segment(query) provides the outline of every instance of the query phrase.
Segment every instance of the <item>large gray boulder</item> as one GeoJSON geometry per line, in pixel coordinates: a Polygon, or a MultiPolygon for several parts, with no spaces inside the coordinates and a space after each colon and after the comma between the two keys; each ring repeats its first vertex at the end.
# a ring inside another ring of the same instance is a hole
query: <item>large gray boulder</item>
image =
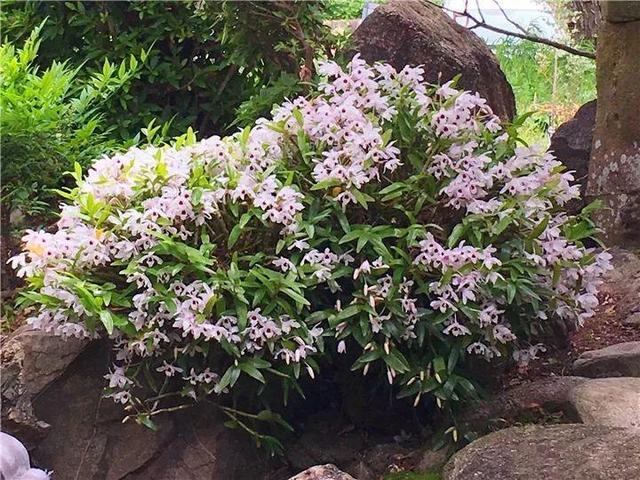
{"type": "Polygon", "coordinates": [[[248,436],[223,426],[224,419],[213,406],[201,405],[181,415],[153,417],[158,429],[154,431],[130,421],[122,423],[124,413],[121,406],[103,398],[104,378],[111,361],[107,343],[72,339],[67,341],[43,332],[36,332],[25,328],[17,331],[3,344],[1,353],[2,365],[3,429],[27,445],[34,464],[55,471],[55,479],[112,480],[196,480],[213,478],[247,480],[259,479],[271,468],[264,452],[259,451],[248,436]]]}
{"type": "Polygon", "coordinates": [[[104,376],[110,363],[108,346],[100,342],[91,346],[70,366],[65,375],[56,381],[33,402],[36,416],[51,425],[50,431],[32,452],[32,456],[39,464],[56,471],[56,478],[65,479],[81,478],[88,480],[170,480],[179,479],[190,480],[220,478],[253,480],[268,469],[263,453],[258,451],[248,436],[223,426],[224,420],[212,406],[202,405],[182,415],[170,415],[153,417],[158,429],[154,431],[130,421],[122,424],[123,410],[110,399],[103,399],[104,376]]]}
{"type": "Polygon", "coordinates": [[[595,379],[571,376],[555,376],[524,383],[512,388],[492,398],[473,404],[458,417],[458,423],[471,430],[483,430],[495,421],[509,424],[548,418],[550,414],[559,414],[558,418],[565,422],[576,422],[628,428],[640,428],[640,378],[624,377],[595,379]]]}
{"type": "Polygon", "coordinates": [[[640,377],[640,342],[627,342],[609,346],[601,349],[585,352],[574,362],[573,369],[576,375],[595,378],[612,377],[640,377]]]}
{"type": "Polygon", "coordinates": [[[353,34],[354,49],[368,62],[384,61],[399,69],[407,65],[424,65],[426,80],[432,83],[444,83],[461,73],[458,86],[466,90],[477,91],[485,98],[496,114],[505,120],[512,119],[516,112],[513,92],[494,55],[483,41],[471,31],[457,24],[439,8],[425,2],[413,1],[391,1],[376,8],[362,23],[353,34]]]}
{"type": "Polygon", "coordinates": [[[469,430],[483,430],[495,419],[508,422],[517,422],[524,418],[536,417],[540,412],[557,412],[562,413],[563,417],[571,421],[579,421],[573,401],[573,390],[584,383],[589,379],[575,376],[552,376],[523,383],[507,390],[491,398],[471,403],[458,417],[458,422],[463,425],[469,430]]]}
{"type": "Polygon", "coordinates": [[[540,480],[544,479],[563,480],[627,480],[640,478],[640,433],[632,430],[598,425],[564,424],[565,425],[513,427],[490,434],[473,442],[454,455],[444,467],[443,480],[540,480]]]}
{"type": "Polygon", "coordinates": [[[615,315],[621,319],[625,319],[629,316],[640,311],[640,257],[636,254],[632,252],[618,248],[614,248],[609,251],[613,255],[612,263],[614,268],[606,273],[603,278],[604,282],[599,289],[599,293],[603,296],[610,298],[610,303],[615,306],[615,315]]]}

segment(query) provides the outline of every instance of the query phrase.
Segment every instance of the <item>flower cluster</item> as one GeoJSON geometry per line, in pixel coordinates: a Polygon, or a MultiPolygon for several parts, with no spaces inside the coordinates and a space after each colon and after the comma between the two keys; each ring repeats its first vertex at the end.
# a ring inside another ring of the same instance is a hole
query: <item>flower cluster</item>
{"type": "Polygon", "coordinates": [[[508,355],[525,362],[545,350],[536,336],[553,316],[580,323],[598,307],[597,288],[610,256],[587,249],[582,241],[596,233],[586,211],[575,217],[562,213],[562,206],[579,195],[572,176],[548,153],[519,145],[514,127],[502,124],[478,94],[457,90],[451,82],[438,87],[426,84],[421,67],[406,67],[398,72],[385,63],[369,66],[356,56],[345,70],[329,61],[318,69],[325,77],[314,95],[290,100],[274,109],[273,116],[227,138],[212,137],[197,142],[191,132],[166,146],[139,148],[98,160],[70,193],[55,232],[27,232],[23,253],[11,259],[19,274],[29,279],[24,301],[37,307],[30,324],[62,335],[95,336],[105,333],[113,340],[116,362],[108,375],[108,394],[146,419],[162,410],[160,398],[200,399],[211,394],[233,395],[238,389],[276,381],[297,389],[301,374],[316,375],[316,357],[356,349],[360,354],[353,369],[380,373],[405,396],[413,396],[416,405],[429,393],[441,405],[473,395],[475,382],[463,374],[470,363],[508,355]]]}

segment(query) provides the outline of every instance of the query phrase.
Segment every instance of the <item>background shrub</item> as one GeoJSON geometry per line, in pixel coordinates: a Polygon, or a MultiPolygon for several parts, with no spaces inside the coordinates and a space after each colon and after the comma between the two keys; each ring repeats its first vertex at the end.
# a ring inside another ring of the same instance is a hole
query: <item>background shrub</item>
{"type": "MultiPolygon", "coordinates": [[[[519,113],[534,112],[531,118],[527,120],[521,132],[523,138],[529,141],[548,143],[550,137],[558,126],[572,117],[581,105],[596,98],[595,60],[575,56],[544,45],[511,38],[505,38],[496,44],[493,49],[506,76],[513,89],[519,113]]],[[[581,45],[582,48],[589,49],[589,45],[581,45]]]]}
{"type": "Polygon", "coordinates": [[[268,91],[275,95],[267,102],[262,92],[258,105],[266,109],[259,112],[262,116],[269,112],[274,102],[280,102],[287,92],[294,94],[300,89],[295,84],[302,66],[313,69],[313,56],[331,54],[332,35],[323,22],[323,2],[302,1],[280,2],[208,2],[186,1],[140,2],[74,1],[67,2],[8,1],[3,3],[2,20],[4,35],[14,41],[27,37],[33,28],[48,19],[42,30],[42,42],[37,64],[47,66],[57,59],[67,59],[71,66],[86,65],[85,75],[99,66],[106,57],[119,62],[145,49],[149,55],[137,78],[126,91],[111,99],[108,110],[108,122],[115,126],[121,139],[130,139],[154,118],[160,124],[172,120],[170,134],[182,133],[190,126],[205,135],[225,131],[235,118],[234,111],[243,103],[269,86],[276,87],[268,91]]]}
{"type": "MultiPolygon", "coordinates": [[[[115,94],[121,92],[137,74],[140,64],[133,54],[118,64],[103,60],[99,71],[83,76],[80,68],[74,68],[66,62],[53,61],[47,68],[39,68],[37,61],[41,44],[39,26],[30,35],[21,48],[6,42],[0,47],[0,74],[1,78],[0,103],[2,114],[0,118],[2,161],[2,204],[6,214],[17,206],[27,214],[39,214],[47,211],[47,202],[58,196],[50,190],[62,186],[64,173],[73,169],[74,162],[84,165],[114,148],[117,144],[109,135],[114,127],[105,120],[105,110],[115,94]]],[[[144,61],[145,52],[137,52],[144,61]]]]}

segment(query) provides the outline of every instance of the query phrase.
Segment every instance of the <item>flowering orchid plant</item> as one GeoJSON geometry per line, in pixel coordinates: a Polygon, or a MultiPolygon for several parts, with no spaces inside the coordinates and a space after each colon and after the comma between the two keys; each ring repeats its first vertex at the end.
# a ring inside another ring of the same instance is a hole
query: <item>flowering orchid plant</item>
{"type": "MultiPolygon", "coordinates": [[[[356,350],[359,355],[352,369],[385,376],[401,397],[431,398],[441,407],[475,394],[474,382],[463,374],[463,365],[509,355],[526,362],[543,348],[535,338],[552,316],[580,323],[594,312],[599,277],[609,266],[609,255],[585,249],[582,240],[596,233],[586,208],[578,217],[562,213],[562,206],[580,194],[571,174],[550,154],[519,145],[515,125],[503,126],[480,95],[456,90],[451,82],[438,87],[425,84],[421,67],[396,70],[385,64],[368,65],[356,56],[345,70],[329,61],[318,68],[325,79],[314,94],[275,107],[272,120],[263,119],[231,137],[197,140],[191,131],[167,146],[136,149],[97,161],[85,177],[76,170],[77,187],[69,192],[55,232],[31,231],[24,236],[25,251],[11,260],[28,281],[23,300],[38,309],[29,321],[34,327],[66,336],[109,336],[115,348],[115,362],[108,376],[108,396],[123,404],[145,424],[169,402],[229,395],[242,383],[254,387],[281,382],[285,392],[299,388],[299,377],[316,375],[319,356],[356,350]]],[[[233,424],[250,431],[267,444],[276,440],[259,434],[248,424],[256,418],[285,423],[269,410],[254,416],[223,406],[233,424]]]]}

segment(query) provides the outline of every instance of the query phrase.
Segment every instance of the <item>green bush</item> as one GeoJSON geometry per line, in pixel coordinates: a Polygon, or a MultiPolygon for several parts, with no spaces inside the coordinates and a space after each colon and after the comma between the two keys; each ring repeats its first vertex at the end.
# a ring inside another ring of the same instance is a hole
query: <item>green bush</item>
{"type": "MultiPolygon", "coordinates": [[[[567,216],[562,207],[580,193],[571,176],[551,154],[518,145],[517,125],[502,125],[479,95],[424,83],[422,69],[406,67],[399,73],[387,64],[369,66],[356,57],[345,71],[332,61],[319,68],[325,78],[311,94],[275,107],[271,120],[263,119],[233,135],[196,140],[192,130],[170,145],[134,149],[96,162],[84,177],[79,170],[55,232],[30,232],[24,237],[25,251],[11,260],[29,283],[22,300],[36,309],[28,322],[36,328],[68,336],[110,336],[116,351],[107,393],[141,423],[153,427],[153,416],[185,407],[194,401],[208,401],[229,416],[229,426],[249,431],[261,443],[277,450],[278,440],[257,430],[261,421],[287,427],[273,410],[273,391],[287,399],[291,393],[302,392],[301,379],[315,377],[320,365],[348,352],[354,362],[351,369],[384,382],[415,405],[451,413],[457,403],[475,397],[479,388],[470,366],[500,357],[526,362],[543,350],[538,338],[553,317],[580,323],[594,312],[599,277],[608,267],[609,254],[589,251],[582,242],[596,233],[586,208],[577,216],[567,216]]],[[[454,425],[445,431],[456,441],[461,437],[454,425]]]]}
{"type": "Polygon", "coordinates": [[[32,1],[4,1],[2,11],[3,34],[14,41],[23,38],[46,18],[38,63],[46,67],[55,59],[66,58],[72,66],[85,65],[90,69],[97,67],[105,57],[120,61],[143,49],[150,53],[138,77],[126,91],[111,99],[108,111],[108,122],[116,127],[120,139],[129,139],[152,120],[162,123],[173,120],[169,134],[181,133],[191,126],[204,135],[225,131],[234,120],[236,108],[267,86],[277,87],[270,90],[275,96],[266,102],[262,92],[260,116],[268,113],[274,102],[281,102],[287,92],[277,85],[291,88],[303,65],[313,69],[313,57],[331,55],[331,34],[322,22],[322,2],[303,1],[281,2],[232,2],[171,1],[135,2],[75,1],[61,2],[32,1]]]}
{"type": "Polygon", "coordinates": [[[51,189],[63,187],[63,175],[73,168],[74,163],[85,165],[117,146],[109,135],[113,128],[104,118],[106,104],[136,76],[139,66],[138,60],[132,55],[117,65],[104,60],[100,69],[81,79],[81,69],[72,67],[66,62],[53,61],[47,69],[40,69],[37,65],[40,44],[40,26],[30,34],[21,49],[10,43],[4,43],[0,48],[0,75],[1,79],[0,106],[2,113],[0,118],[2,161],[2,205],[10,210],[17,207],[29,214],[46,212],[46,202],[58,196],[51,193],[51,189]]]}

